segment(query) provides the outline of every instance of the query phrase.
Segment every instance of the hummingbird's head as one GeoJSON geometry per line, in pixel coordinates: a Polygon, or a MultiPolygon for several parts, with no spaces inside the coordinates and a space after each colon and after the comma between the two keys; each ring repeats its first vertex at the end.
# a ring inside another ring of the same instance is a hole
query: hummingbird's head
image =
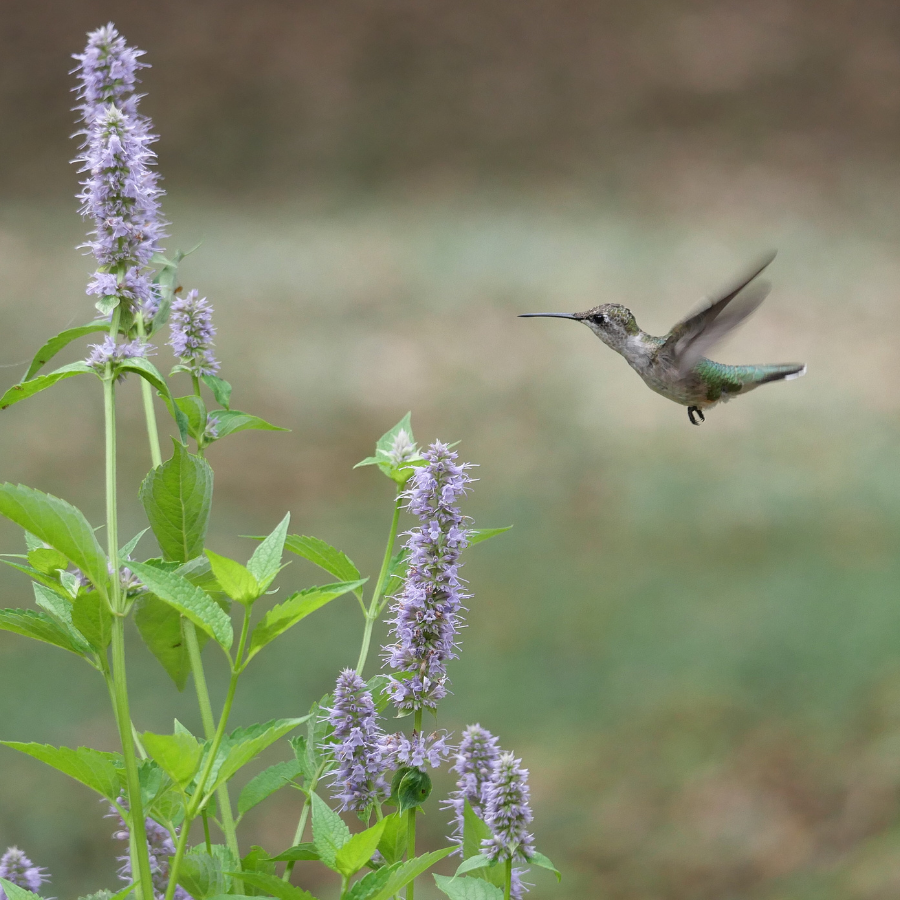
{"type": "Polygon", "coordinates": [[[574,314],[573,318],[584,323],[605,343],[609,346],[620,350],[627,342],[629,338],[639,334],[640,330],[633,315],[630,310],[619,304],[604,304],[581,313],[574,314]]]}

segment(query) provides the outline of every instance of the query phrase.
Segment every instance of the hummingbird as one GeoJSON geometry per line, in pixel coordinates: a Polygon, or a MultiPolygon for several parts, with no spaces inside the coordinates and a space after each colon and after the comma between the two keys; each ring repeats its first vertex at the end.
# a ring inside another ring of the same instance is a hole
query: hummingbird
{"type": "Polygon", "coordinates": [[[663,337],[652,336],[640,329],[632,312],[621,304],[607,303],[579,313],[526,313],[519,317],[558,317],[582,322],[608,346],[620,353],[651,389],[669,399],[686,407],[691,424],[698,426],[705,421],[704,410],[770,382],[795,379],[807,373],[805,364],[747,365],[728,365],[706,358],[703,354],[740,324],[763,302],[771,287],[767,281],[757,278],[776,256],[774,251],[764,255],[742,275],[677,324],[663,337]]]}

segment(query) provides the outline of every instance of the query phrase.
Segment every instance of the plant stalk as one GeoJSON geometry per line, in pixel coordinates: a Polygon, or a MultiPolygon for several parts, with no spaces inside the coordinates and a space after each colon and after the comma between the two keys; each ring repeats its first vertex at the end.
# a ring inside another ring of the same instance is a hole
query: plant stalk
{"type": "MultiPolygon", "coordinates": [[[[413,807],[407,811],[408,821],[407,844],[407,861],[414,859],[416,854],[415,848],[416,830],[416,816],[417,808],[413,807]]],[[[415,710],[414,727],[414,734],[421,733],[423,714],[422,708],[415,710]]],[[[413,900],[414,896],[414,888],[415,878],[409,882],[406,893],[406,900],[413,900]]]]}
{"type": "Polygon", "coordinates": [[[505,872],[504,900],[510,900],[511,896],[512,866],[512,858],[511,856],[506,861],[505,872]]]}
{"type": "MultiPolygon", "coordinates": [[[[159,467],[162,463],[161,451],[151,385],[146,379],[141,378],[141,389],[152,464],[153,468],[159,467]]],[[[146,340],[146,334],[143,319],[143,315],[139,313],[136,318],[136,322],[139,338],[146,340]]]]}
{"type": "MultiPolygon", "coordinates": [[[[304,796],[304,802],[297,828],[293,839],[292,846],[295,846],[301,842],[310,811],[310,804],[304,796]]],[[[310,793],[315,790],[319,779],[324,769],[324,764],[321,764],[317,770],[309,786],[310,793]]],[[[287,861],[283,877],[284,882],[289,882],[296,860],[287,861]]]]}

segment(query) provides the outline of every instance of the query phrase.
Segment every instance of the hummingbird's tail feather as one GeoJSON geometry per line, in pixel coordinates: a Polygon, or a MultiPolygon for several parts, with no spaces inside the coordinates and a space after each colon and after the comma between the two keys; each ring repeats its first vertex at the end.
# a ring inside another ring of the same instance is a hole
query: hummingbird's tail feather
{"type": "Polygon", "coordinates": [[[783,380],[792,380],[801,377],[806,374],[807,368],[806,364],[782,364],[778,365],[768,365],[745,367],[754,371],[749,379],[755,386],[761,384],[783,380]]]}

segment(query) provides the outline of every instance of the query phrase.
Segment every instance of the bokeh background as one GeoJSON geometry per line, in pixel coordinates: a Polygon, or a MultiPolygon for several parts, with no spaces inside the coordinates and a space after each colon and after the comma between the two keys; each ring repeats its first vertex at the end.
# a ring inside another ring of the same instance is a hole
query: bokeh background
{"type": "MultiPolygon", "coordinates": [[[[538,844],[565,872],[561,886],[538,872],[534,898],[634,900],[879,900],[900,894],[900,519],[898,345],[900,338],[900,7],[880,0],[585,1],[577,0],[388,0],[116,3],[7,0],[0,10],[0,359],[8,386],[46,336],[91,317],[76,200],[70,60],[90,30],[113,18],[130,42],[147,50],[143,110],[154,119],[173,250],[204,243],[182,266],[181,281],[215,303],[223,374],[235,384],[234,404],[292,429],[289,434],[242,433],[212,448],[217,485],[210,544],[221,553],[249,553],[239,535],[263,532],[291,509],[295,531],[329,539],[370,573],[378,564],[390,513],[391,485],[374,470],[350,468],[409,409],[419,440],[459,440],[461,456],[481,466],[466,510],[480,526],[515,524],[513,531],[467,554],[472,610],[441,726],[483,722],[531,768],[538,844]],[[773,294],[749,325],[715,355],[727,362],[808,362],[809,375],[713,410],[703,428],[690,427],[684,410],[649,392],[623,362],[575,323],[515,319],[520,311],[576,311],[604,301],[624,301],[650,333],[660,333],[767,247],[778,247],[773,294]]],[[[117,848],[90,792],[8,750],[1,753],[0,846],[16,843],[54,874],[50,893],[67,898],[112,883],[117,848]]],[[[101,522],[100,390],[76,378],[0,417],[1,476],[65,496],[101,522]]],[[[90,669],[59,651],[0,634],[1,737],[114,748],[115,736],[102,684],[90,669]]],[[[336,603],[282,640],[248,671],[233,714],[236,725],[303,712],[357,656],[361,619],[351,600],[336,603]]],[[[160,730],[177,718],[199,728],[190,689],[180,696],[133,634],[130,675],[139,727],[160,730]]],[[[135,491],[149,464],[135,384],[122,390],[123,533],[142,528],[135,491]]],[[[296,821],[299,796],[283,791],[248,816],[243,842],[287,847],[296,821]]],[[[4,607],[30,604],[29,586],[12,571],[0,573],[4,607]]],[[[298,559],[282,577],[287,588],[315,583],[316,572],[298,559]]],[[[422,843],[438,847],[447,818],[431,806],[422,843]]],[[[2,524],[3,551],[19,552],[20,535],[2,524]]],[[[331,891],[297,869],[310,889],[331,891]]]]}

